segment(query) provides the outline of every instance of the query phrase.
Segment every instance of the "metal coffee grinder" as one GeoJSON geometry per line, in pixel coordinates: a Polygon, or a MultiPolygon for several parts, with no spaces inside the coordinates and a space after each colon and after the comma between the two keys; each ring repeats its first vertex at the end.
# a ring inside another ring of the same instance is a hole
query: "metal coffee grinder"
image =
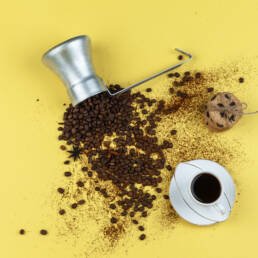
{"type": "Polygon", "coordinates": [[[90,38],[87,36],[79,36],[72,38],[65,41],[52,48],[44,54],[42,59],[45,64],[59,76],[65,85],[72,103],[75,106],[86,99],[105,91],[106,91],[112,96],[122,93],[140,85],[157,77],[179,67],[192,59],[192,55],[179,49],[175,49],[180,53],[187,56],[188,58],[182,61],[177,64],[167,68],[123,89],[113,93],[109,90],[104,81],[96,74],[92,64],[90,49],[90,38]]]}

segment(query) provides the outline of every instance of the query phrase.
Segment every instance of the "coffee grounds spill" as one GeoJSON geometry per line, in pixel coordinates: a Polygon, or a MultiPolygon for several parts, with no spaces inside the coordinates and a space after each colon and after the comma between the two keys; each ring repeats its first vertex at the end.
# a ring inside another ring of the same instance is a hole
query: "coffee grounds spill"
{"type": "MultiPolygon", "coordinates": [[[[162,99],[153,98],[155,96],[162,97],[153,89],[147,89],[145,95],[140,92],[129,92],[113,97],[105,93],[98,94],[75,107],[68,106],[58,129],[61,133],[59,139],[66,148],[61,148],[70,158],[70,165],[66,157],[65,164],[70,166],[70,171],[66,186],[62,186],[65,190],[61,197],[57,211],[65,209],[66,213],[58,216],[65,220],[66,229],[63,229],[63,233],[69,233],[79,237],[82,230],[86,230],[84,215],[87,214],[88,223],[100,225],[95,228],[96,237],[92,237],[94,250],[98,250],[97,240],[101,249],[101,243],[103,237],[103,250],[108,251],[107,245],[113,248],[126,233],[128,229],[134,226],[139,239],[143,238],[141,232],[144,228],[149,216],[155,216],[159,226],[155,225],[158,232],[174,228],[178,218],[169,201],[168,196],[169,183],[173,174],[175,166],[179,163],[188,160],[202,158],[214,160],[225,166],[230,166],[239,155],[240,147],[232,148],[237,145],[236,141],[229,142],[220,135],[209,132],[203,122],[202,112],[207,101],[214,92],[208,89],[213,88],[216,93],[216,83],[221,82],[218,71],[209,72],[188,71],[182,74],[178,73],[168,75],[169,79],[167,90],[162,99]],[[80,150],[80,155],[75,160],[70,154],[75,149],[80,150]],[[86,200],[84,206],[76,205],[82,199],[86,200]],[[75,205],[77,209],[70,209],[71,205],[75,205]],[[81,182],[79,186],[76,182],[81,182]]],[[[122,88],[118,85],[110,85],[111,90],[118,90],[122,88]]],[[[148,234],[148,230],[144,231],[148,234]]]]}

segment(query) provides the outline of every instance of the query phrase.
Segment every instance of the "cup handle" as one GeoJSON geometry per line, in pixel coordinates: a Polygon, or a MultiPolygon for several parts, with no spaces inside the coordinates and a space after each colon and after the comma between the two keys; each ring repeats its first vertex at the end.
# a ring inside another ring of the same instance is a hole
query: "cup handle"
{"type": "Polygon", "coordinates": [[[214,206],[217,211],[222,215],[224,215],[226,212],[226,210],[224,206],[220,204],[215,204],[214,206]]]}

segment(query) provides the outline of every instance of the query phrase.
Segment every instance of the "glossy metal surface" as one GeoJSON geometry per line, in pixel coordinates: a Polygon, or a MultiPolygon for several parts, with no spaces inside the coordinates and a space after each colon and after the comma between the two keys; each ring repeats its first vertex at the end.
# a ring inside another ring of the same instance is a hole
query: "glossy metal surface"
{"type": "Polygon", "coordinates": [[[95,73],[92,63],[90,51],[90,41],[89,37],[85,36],[79,36],[68,40],[54,47],[44,54],[43,58],[43,62],[60,77],[65,85],[73,105],[75,105],[90,97],[107,90],[103,82],[95,73]]]}

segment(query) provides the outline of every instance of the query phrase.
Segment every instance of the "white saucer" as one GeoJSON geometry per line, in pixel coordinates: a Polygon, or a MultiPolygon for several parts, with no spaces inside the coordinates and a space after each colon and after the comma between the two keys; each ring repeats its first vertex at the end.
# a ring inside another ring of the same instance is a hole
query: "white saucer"
{"type": "Polygon", "coordinates": [[[193,224],[200,225],[209,225],[223,221],[229,218],[235,199],[235,186],[233,181],[226,169],[217,163],[209,160],[195,160],[182,163],[178,165],[171,181],[169,197],[173,207],[180,216],[187,221],[193,224]],[[222,189],[221,194],[217,201],[211,204],[204,204],[195,199],[191,193],[191,184],[193,179],[198,175],[205,172],[211,174],[219,180],[222,189]]]}

